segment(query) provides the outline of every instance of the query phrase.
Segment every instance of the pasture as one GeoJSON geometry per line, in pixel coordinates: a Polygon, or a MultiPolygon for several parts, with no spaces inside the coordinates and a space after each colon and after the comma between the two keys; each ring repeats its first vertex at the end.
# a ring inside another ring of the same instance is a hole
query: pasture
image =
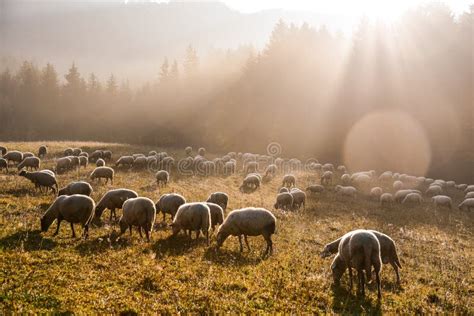
{"type": "MultiPolygon", "coordinates": [[[[363,195],[353,200],[336,197],[334,189],[339,177],[320,195],[308,194],[306,208],[296,212],[275,211],[273,207],[283,174],[279,174],[254,193],[245,194],[238,191],[244,175],[238,172],[231,176],[181,176],[172,171],[170,183],[164,188],[157,188],[153,172],[116,171],[113,185],[93,182],[92,198],[97,202],[104,193],[113,188],[127,187],[156,202],[162,193],[179,192],[189,201],[204,201],[211,192],[225,191],[230,197],[227,211],[248,206],[263,207],[272,211],[277,218],[277,233],[273,235],[274,253],[266,259],[261,256],[266,244],[262,237],[248,237],[252,250],[240,253],[237,237],[229,237],[218,252],[215,248],[215,233],[208,248],[204,238],[192,241],[182,234],[171,239],[170,217],[165,225],[158,214],[150,244],[140,237],[135,229],[131,238],[127,232],[117,241],[118,225],[108,221],[109,210],[103,215],[104,227],[91,227],[89,239],[71,238],[70,226],[64,222],[58,236],[53,237],[54,227],[44,234],[40,230],[40,217],[54,200],[54,195],[34,192],[34,187],[28,180],[18,177],[16,167],[7,175],[0,171],[0,303],[3,313],[61,312],[88,313],[174,313],[183,312],[206,313],[214,312],[253,313],[258,311],[298,313],[373,313],[406,314],[423,313],[474,314],[474,214],[457,210],[464,193],[450,188],[448,192],[454,199],[454,209],[435,209],[427,197],[421,206],[394,205],[385,207],[363,195]],[[386,233],[395,240],[402,266],[401,274],[402,284],[397,286],[392,268],[384,264],[382,271],[382,300],[378,303],[376,287],[371,283],[364,299],[357,296],[355,289],[349,293],[346,273],[340,287],[334,287],[330,268],[332,258],[321,259],[319,254],[325,244],[356,228],[374,229],[386,233]]],[[[99,147],[113,151],[113,161],[125,154],[165,150],[177,159],[184,155],[184,149],[179,149],[87,142],[45,142],[49,149],[48,157],[42,161],[42,169],[54,167],[54,157],[60,157],[66,147],[79,147],[90,153],[99,147]]],[[[74,180],[87,180],[95,165],[58,175],[59,188],[74,180]]],[[[316,173],[297,172],[297,187],[304,190],[308,184],[321,181],[316,173]]],[[[1,143],[11,149],[36,152],[42,142],[1,143]]],[[[210,159],[225,153],[208,153],[210,159]]],[[[78,237],[83,230],[77,225],[78,237]]]]}

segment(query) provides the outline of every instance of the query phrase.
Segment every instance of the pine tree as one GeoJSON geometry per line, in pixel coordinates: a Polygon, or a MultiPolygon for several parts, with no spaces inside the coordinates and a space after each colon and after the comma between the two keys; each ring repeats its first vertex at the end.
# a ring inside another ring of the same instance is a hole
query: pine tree
{"type": "Polygon", "coordinates": [[[171,81],[177,81],[179,77],[179,71],[178,64],[176,60],[174,60],[170,70],[169,77],[171,81]]]}
{"type": "Polygon", "coordinates": [[[118,87],[118,85],[115,77],[112,73],[107,82],[106,90],[107,92],[108,93],[112,95],[116,94],[118,87]]]}
{"type": "Polygon", "coordinates": [[[166,83],[169,79],[169,74],[170,76],[169,69],[169,65],[168,58],[165,58],[165,59],[160,69],[160,78],[159,76],[160,83],[166,83]]]}
{"type": "Polygon", "coordinates": [[[187,76],[189,77],[193,77],[197,72],[199,64],[199,61],[196,50],[194,49],[192,45],[189,45],[186,50],[184,64],[184,70],[187,76]]]}

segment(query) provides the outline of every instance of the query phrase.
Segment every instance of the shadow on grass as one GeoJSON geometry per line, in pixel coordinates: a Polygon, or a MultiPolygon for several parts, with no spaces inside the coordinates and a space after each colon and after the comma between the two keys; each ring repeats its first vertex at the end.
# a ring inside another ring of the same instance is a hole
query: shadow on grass
{"type": "Polygon", "coordinates": [[[156,252],[157,258],[162,258],[168,256],[173,256],[182,255],[191,251],[192,248],[200,246],[206,244],[205,239],[201,238],[197,240],[193,239],[191,240],[189,237],[182,234],[175,236],[170,236],[164,239],[159,239],[153,244],[152,249],[156,252]]]}
{"type": "Polygon", "coordinates": [[[224,266],[230,265],[234,266],[238,266],[257,265],[268,257],[263,257],[263,255],[257,257],[253,256],[248,252],[233,251],[222,249],[222,248],[218,250],[215,246],[208,248],[204,254],[203,258],[216,264],[224,266]]]}
{"type": "Polygon", "coordinates": [[[22,230],[10,235],[0,239],[0,248],[3,249],[13,250],[21,248],[27,251],[52,250],[57,244],[55,241],[49,238],[45,238],[41,235],[41,231],[39,230],[30,231],[26,230],[22,230]]]}
{"type": "MultiPolygon", "coordinates": [[[[332,310],[336,313],[347,313],[349,310],[351,314],[361,314],[380,315],[382,314],[381,307],[381,300],[375,300],[375,302],[371,299],[366,296],[355,295],[348,290],[348,285],[336,285],[332,284],[332,293],[333,297],[332,310]]],[[[368,290],[366,287],[366,295],[368,290]]]]}
{"type": "Polygon", "coordinates": [[[112,248],[112,246],[119,245],[119,246],[128,247],[131,243],[126,239],[122,238],[116,241],[119,233],[111,232],[101,236],[97,238],[92,239],[84,240],[78,244],[75,248],[81,256],[86,256],[104,252],[112,248]]]}

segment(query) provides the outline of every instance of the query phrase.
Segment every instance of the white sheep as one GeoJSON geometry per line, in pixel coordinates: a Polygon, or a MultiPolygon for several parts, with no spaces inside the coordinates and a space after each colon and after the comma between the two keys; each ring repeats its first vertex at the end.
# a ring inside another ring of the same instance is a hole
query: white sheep
{"type": "Polygon", "coordinates": [[[169,180],[169,175],[168,171],[164,170],[161,170],[157,172],[155,176],[156,178],[157,184],[160,188],[160,186],[165,186],[168,184],[169,180]]]}
{"type": "Polygon", "coordinates": [[[115,165],[116,167],[123,166],[130,168],[133,166],[134,161],[134,157],[132,156],[122,156],[116,161],[115,165]]]}
{"type": "Polygon", "coordinates": [[[81,166],[85,168],[87,168],[88,164],[88,157],[86,156],[80,156],[78,157],[79,161],[79,165],[81,168],[81,166]]]}
{"type": "Polygon", "coordinates": [[[70,158],[68,157],[63,157],[56,160],[56,170],[58,173],[58,174],[66,171],[70,169],[72,163],[70,158]]]}
{"type": "Polygon", "coordinates": [[[464,198],[465,199],[474,198],[474,192],[467,192],[464,198]]]}
{"type": "Polygon", "coordinates": [[[371,189],[370,193],[370,197],[375,200],[379,200],[381,195],[383,194],[383,189],[379,187],[375,187],[371,189]]]}
{"type": "Polygon", "coordinates": [[[43,158],[46,156],[47,152],[47,146],[43,145],[42,144],[39,148],[38,153],[38,157],[43,158]]]}
{"type": "Polygon", "coordinates": [[[105,161],[101,158],[100,158],[96,160],[96,167],[101,167],[105,166],[105,161]]]}
{"type": "Polygon", "coordinates": [[[470,192],[474,192],[474,185],[468,185],[464,190],[465,193],[470,192]]]}
{"type": "Polygon", "coordinates": [[[69,195],[80,194],[88,196],[90,196],[93,190],[92,186],[88,183],[84,181],[80,181],[76,182],[72,182],[70,183],[65,187],[59,190],[58,194],[59,196],[64,195],[69,195]]]}
{"type": "Polygon", "coordinates": [[[333,172],[331,171],[326,171],[322,174],[321,179],[321,184],[326,185],[330,185],[332,182],[333,176],[333,172]]]}
{"type": "Polygon", "coordinates": [[[432,196],[441,195],[443,192],[443,190],[441,186],[437,185],[431,185],[425,192],[426,195],[428,196],[432,196]]]}
{"type": "Polygon", "coordinates": [[[0,170],[5,169],[6,171],[6,173],[10,172],[8,170],[8,163],[6,159],[2,158],[0,158],[0,170]]]}
{"type": "Polygon", "coordinates": [[[214,231],[217,225],[221,225],[223,223],[224,219],[224,211],[220,205],[214,203],[208,202],[205,203],[209,207],[211,219],[211,227],[214,231]]]}
{"type": "Polygon", "coordinates": [[[308,192],[317,194],[318,193],[323,193],[325,190],[324,186],[317,184],[312,184],[314,185],[309,185],[306,189],[308,192]]]}
{"type": "Polygon", "coordinates": [[[190,238],[192,231],[196,231],[196,240],[198,239],[201,232],[205,235],[207,243],[209,245],[209,231],[211,227],[211,219],[210,210],[209,206],[205,203],[193,202],[195,203],[188,203],[184,204],[179,207],[175,217],[171,225],[173,233],[173,236],[177,235],[181,230],[188,231],[190,238]]]}
{"type": "Polygon", "coordinates": [[[383,193],[380,197],[380,205],[383,206],[389,204],[387,205],[392,205],[394,201],[394,198],[392,194],[390,193],[383,193]]]}
{"type": "Polygon", "coordinates": [[[351,182],[351,178],[349,174],[343,174],[341,177],[341,182],[342,184],[348,186],[346,185],[350,185],[351,182]]]}
{"type": "Polygon", "coordinates": [[[394,181],[392,186],[394,190],[399,191],[397,190],[402,190],[404,185],[403,186],[403,182],[399,180],[395,180],[397,181],[394,181]]]}
{"type": "Polygon", "coordinates": [[[202,147],[198,149],[198,155],[202,156],[203,157],[204,157],[206,153],[206,149],[202,147]]]}
{"type": "Polygon", "coordinates": [[[469,211],[474,210],[474,198],[467,198],[469,199],[465,199],[462,203],[461,202],[458,206],[459,209],[465,211],[469,211]]]}
{"type": "Polygon", "coordinates": [[[401,203],[406,196],[407,195],[411,193],[417,193],[421,195],[421,192],[418,190],[409,189],[406,189],[402,190],[398,190],[395,194],[394,198],[396,202],[401,203]]]}
{"type": "Polygon", "coordinates": [[[90,177],[91,180],[98,179],[99,183],[101,178],[105,178],[106,179],[105,183],[107,184],[108,180],[110,179],[111,184],[113,184],[114,172],[114,171],[112,168],[104,166],[105,167],[96,167],[91,174],[90,177]]]}
{"type": "Polygon", "coordinates": [[[153,225],[155,221],[156,211],[153,201],[148,198],[144,197],[138,197],[134,198],[131,198],[125,201],[123,205],[123,215],[119,221],[120,231],[121,236],[129,227],[130,235],[132,234],[132,226],[137,226],[139,232],[141,238],[142,236],[141,229],[144,229],[147,241],[150,241],[150,236],[152,231],[153,225]]]}
{"type": "Polygon", "coordinates": [[[105,209],[110,209],[110,222],[114,216],[115,221],[117,218],[116,209],[122,209],[124,202],[129,199],[138,197],[138,195],[135,191],[127,189],[122,188],[120,189],[116,189],[110,190],[104,194],[97,204],[95,213],[95,217],[94,221],[99,224],[100,219],[105,209]]]}
{"type": "Polygon", "coordinates": [[[421,204],[423,201],[423,199],[419,193],[410,193],[406,195],[402,202],[402,204],[421,204]]]}
{"type": "Polygon", "coordinates": [[[17,166],[18,170],[22,170],[20,169],[24,168],[32,170],[38,170],[40,167],[40,163],[41,165],[40,159],[37,157],[27,157],[17,166]]]}
{"type": "Polygon", "coordinates": [[[9,151],[3,155],[3,157],[8,163],[12,162],[18,164],[22,162],[24,158],[23,155],[23,153],[19,151],[9,151]]]}
{"type": "Polygon", "coordinates": [[[58,190],[58,186],[57,181],[54,174],[47,172],[40,171],[30,172],[24,170],[20,171],[19,176],[24,177],[32,182],[35,186],[35,188],[39,188],[40,192],[41,192],[43,187],[45,187],[52,190],[54,195],[58,190]]]}
{"type": "Polygon", "coordinates": [[[173,220],[180,206],[186,203],[186,199],[181,195],[176,193],[170,193],[168,194],[163,194],[160,198],[156,204],[156,209],[158,214],[160,211],[163,215],[163,222],[165,222],[166,218],[166,214],[170,214],[173,220]]]}
{"type": "Polygon", "coordinates": [[[228,236],[238,236],[240,245],[240,251],[243,252],[242,237],[243,234],[248,249],[251,250],[247,240],[247,236],[263,236],[267,244],[265,255],[269,253],[273,253],[273,243],[271,239],[272,234],[274,234],[276,229],[276,218],[271,212],[263,208],[247,207],[249,208],[238,209],[230,212],[224,222],[219,228],[217,235],[217,248],[219,249],[228,236]]]}
{"type": "Polygon", "coordinates": [[[291,174],[288,174],[283,177],[282,186],[291,187],[296,185],[296,178],[295,176],[291,174]]]}
{"type": "Polygon", "coordinates": [[[293,202],[292,209],[294,210],[299,209],[302,205],[304,210],[305,209],[306,195],[306,193],[301,190],[297,188],[293,188],[290,190],[290,194],[291,194],[293,198],[293,202]]]}
{"type": "Polygon", "coordinates": [[[185,152],[186,156],[191,156],[192,154],[192,149],[193,151],[192,147],[188,146],[185,148],[185,152]]]}
{"type": "Polygon", "coordinates": [[[277,209],[287,210],[291,210],[293,205],[293,196],[291,193],[287,192],[281,192],[283,193],[279,193],[276,198],[276,203],[274,204],[274,208],[277,209]]]}
{"type": "Polygon", "coordinates": [[[452,209],[452,200],[449,196],[443,195],[436,195],[432,197],[433,204],[434,204],[436,208],[439,206],[445,206],[449,208],[450,209],[452,209]]]}
{"type": "Polygon", "coordinates": [[[207,199],[206,202],[214,203],[221,206],[224,211],[226,210],[229,198],[227,194],[223,192],[213,192],[215,193],[211,193],[207,199]]]}
{"type": "Polygon", "coordinates": [[[357,193],[357,189],[355,187],[351,186],[345,186],[337,185],[335,188],[336,193],[340,196],[345,196],[353,198],[356,198],[357,193]]]}

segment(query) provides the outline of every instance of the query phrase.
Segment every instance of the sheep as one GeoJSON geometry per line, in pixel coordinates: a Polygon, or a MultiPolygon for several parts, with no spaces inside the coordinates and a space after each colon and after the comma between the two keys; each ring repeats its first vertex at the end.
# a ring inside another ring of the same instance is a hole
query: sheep
{"type": "Polygon", "coordinates": [[[322,171],[324,172],[329,171],[334,172],[335,170],[334,165],[330,163],[325,163],[327,164],[322,165],[322,171]]]}
{"type": "Polygon", "coordinates": [[[96,162],[98,159],[103,158],[103,151],[101,150],[94,150],[96,151],[92,152],[89,158],[90,161],[92,162],[96,162]]]}
{"type": "Polygon", "coordinates": [[[205,235],[207,244],[209,244],[209,232],[211,224],[211,215],[209,206],[205,203],[196,202],[192,203],[186,203],[180,206],[175,216],[171,225],[173,234],[175,237],[181,230],[188,231],[190,238],[192,231],[196,231],[196,240],[197,240],[201,232],[205,235]]]}
{"type": "Polygon", "coordinates": [[[456,189],[464,191],[468,186],[467,184],[457,184],[455,187],[456,189]]]}
{"type": "Polygon", "coordinates": [[[79,157],[85,157],[89,158],[89,154],[86,152],[81,152],[79,155],[79,157]]]}
{"type": "Polygon", "coordinates": [[[202,147],[198,149],[198,155],[204,157],[206,153],[206,149],[202,147]]]}
{"type": "Polygon", "coordinates": [[[395,194],[394,198],[396,202],[401,203],[406,196],[407,195],[411,193],[416,193],[421,194],[421,192],[417,190],[407,189],[403,190],[398,190],[395,194]]]}
{"type": "Polygon", "coordinates": [[[18,164],[22,162],[23,160],[23,153],[19,151],[8,151],[7,153],[3,155],[3,157],[8,163],[11,162],[18,164]]]}
{"type": "Polygon", "coordinates": [[[214,232],[216,226],[222,224],[224,220],[224,212],[223,208],[219,205],[214,203],[208,202],[205,204],[209,207],[211,219],[211,227],[214,232]]]}
{"type": "Polygon", "coordinates": [[[402,202],[402,204],[410,204],[412,203],[421,204],[423,200],[420,194],[418,193],[410,193],[406,195],[402,202]]]}
{"type": "Polygon", "coordinates": [[[75,168],[79,169],[80,165],[80,161],[79,156],[69,156],[68,159],[69,157],[71,161],[70,168],[75,168]]]}
{"type": "Polygon", "coordinates": [[[447,187],[452,188],[454,188],[456,184],[455,181],[450,180],[452,181],[447,181],[446,183],[447,187]]]}
{"type": "Polygon", "coordinates": [[[148,165],[148,162],[146,157],[144,156],[139,156],[135,158],[133,164],[133,169],[138,170],[142,169],[146,169],[148,165]]]}
{"type": "Polygon", "coordinates": [[[342,174],[345,174],[347,170],[345,166],[343,165],[339,165],[336,170],[342,174]]]}
{"type": "Polygon", "coordinates": [[[63,155],[64,157],[73,155],[73,150],[72,148],[68,148],[64,150],[63,155]]]}
{"type": "Polygon", "coordinates": [[[465,193],[472,192],[474,192],[474,185],[468,185],[464,190],[465,193]]]}
{"type": "Polygon", "coordinates": [[[69,195],[80,194],[88,196],[90,196],[93,190],[91,185],[88,183],[84,181],[80,181],[76,182],[72,182],[70,183],[65,187],[59,190],[58,194],[59,196],[64,195],[69,195]]]}
{"type": "MultiPolygon", "coordinates": [[[[380,250],[382,262],[384,264],[390,264],[393,268],[396,275],[397,284],[401,283],[400,279],[399,270],[402,268],[399,259],[395,243],[392,238],[387,235],[377,231],[373,230],[368,230],[376,236],[380,244],[380,250]]],[[[352,231],[337,239],[330,243],[326,244],[323,250],[320,255],[322,259],[330,256],[330,255],[338,252],[338,248],[341,241],[345,236],[353,233],[352,231]]]]}
{"type": "Polygon", "coordinates": [[[464,198],[465,199],[474,198],[474,192],[467,192],[464,198]]]}
{"type": "Polygon", "coordinates": [[[354,198],[356,198],[357,193],[357,189],[355,187],[349,186],[345,186],[337,185],[335,188],[336,193],[340,196],[346,196],[354,198]]]}
{"type": "Polygon", "coordinates": [[[88,236],[89,225],[94,215],[95,205],[94,200],[87,196],[76,194],[77,195],[65,196],[59,196],[48,209],[41,219],[41,231],[46,232],[54,220],[57,219],[57,228],[53,236],[56,236],[59,232],[60,224],[62,220],[65,220],[71,224],[72,238],[76,238],[74,227],[75,222],[83,225],[83,236],[86,240],[88,236]]]}
{"type": "Polygon", "coordinates": [[[0,170],[5,169],[6,171],[6,173],[10,172],[8,170],[8,163],[6,159],[2,158],[0,158],[0,170]]]}
{"type": "Polygon", "coordinates": [[[254,161],[250,161],[246,163],[244,169],[245,167],[244,171],[246,174],[258,172],[258,162],[254,161]]]}
{"type": "Polygon", "coordinates": [[[155,220],[156,214],[155,204],[149,198],[143,197],[137,197],[128,199],[123,203],[123,212],[122,216],[119,221],[120,231],[120,237],[129,227],[130,237],[132,234],[132,226],[137,226],[139,232],[141,238],[142,236],[142,229],[144,230],[148,242],[150,242],[150,237],[155,220]]]}
{"type": "Polygon", "coordinates": [[[71,168],[71,163],[72,165],[71,159],[68,157],[63,157],[56,160],[56,170],[58,173],[59,174],[66,171],[71,168]]]}
{"type": "Polygon", "coordinates": [[[370,193],[370,197],[374,200],[379,200],[381,195],[383,194],[383,189],[379,187],[375,187],[371,189],[370,193]]]}
{"type": "Polygon", "coordinates": [[[458,208],[463,211],[469,211],[474,210],[474,198],[468,198],[463,201],[463,202],[458,205],[458,208]]]}
{"type": "Polygon", "coordinates": [[[449,196],[443,195],[436,195],[432,197],[432,201],[435,206],[435,208],[438,208],[438,206],[445,206],[449,208],[450,209],[452,209],[452,200],[449,196]]]}
{"type": "Polygon", "coordinates": [[[19,176],[24,177],[31,181],[35,186],[35,188],[39,188],[41,192],[42,188],[42,187],[46,187],[48,190],[48,188],[52,190],[55,195],[58,190],[58,186],[57,181],[55,177],[49,173],[40,171],[30,172],[24,170],[20,170],[19,176]]]}
{"type": "Polygon", "coordinates": [[[283,187],[279,189],[278,193],[281,193],[288,192],[289,194],[290,190],[288,188],[284,187],[283,187]]]}
{"type": "Polygon", "coordinates": [[[47,154],[47,147],[44,145],[43,145],[39,147],[38,152],[38,157],[40,158],[44,158],[47,154]]]}
{"type": "Polygon", "coordinates": [[[322,174],[321,179],[321,184],[325,184],[328,185],[332,183],[333,176],[333,172],[329,171],[326,171],[322,174]]]}
{"type": "Polygon", "coordinates": [[[103,156],[102,158],[106,161],[110,161],[112,158],[112,151],[108,150],[104,150],[103,152],[103,156]]]}
{"type": "Polygon", "coordinates": [[[166,214],[170,214],[173,220],[177,212],[178,208],[182,205],[186,203],[186,199],[181,195],[176,193],[171,193],[167,194],[163,194],[159,199],[156,204],[156,208],[157,212],[161,212],[163,215],[163,221],[164,223],[166,219],[165,216],[166,214]]]}
{"type": "Polygon", "coordinates": [[[192,147],[188,146],[185,148],[185,152],[186,156],[192,156],[192,151],[193,151],[192,147]]]}
{"type": "Polygon", "coordinates": [[[157,155],[157,151],[153,150],[151,151],[149,151],[148,156],[148,157],[152,156],[156,156],[157,155]]]}
{"type": "Polygon", "coordinates": [[[386,171],[384,172],[380,175],[378,179],[379,179],[379,181],[383,182],[387,182],[391,181],[393,177],[393,173],[390,171],[386,171]]]}
{"type": "Polygon", "coordinates": [[[111,184],[113,184],[114,172],[114,171],[112,168],[103,166],[105,167],[96,167],[90,175],[90,178],[91,180],[98,179],[99,183],[101,178],[105,178],[106,179],[105,183],[106,185],[109,179],[110,179],[111,184]]]}
{"type": "Polygon", "coordinates": [[[308,192],[317,194],[318,193],[323,193],[325,190],[324,186],[316,184],[312,184],[314,185],[309,185],[306,189],[308,192]]]}
{"type": "Polygon", "coordinates": [[[290,194],[292,195],[293,199],[292,209],[295,210],[300,208],[302,204],[303,208],[304,209],[305,209],[306,195],[306,193],[301,190],[297,188],[294,188],[290,190],[290,194]]]}
{"type": "Polygon", "coordinates": [[[28,168],[31,170],[38,170],[40,167],[40,159],[37,157],[27,157],[17,166],[18,170],[25,168],[28,170],[28,168]]]}
{"type": "Polygon", "coordinates": [[[443,192],[443,188],[442,190],[441,186],[436,185],[432,185],[425,191],[425,195],[433,197],[431,196],[441,195],[443,192]]]}
{"type": "Polygon", "coordinates": [[[273,176],[272,177],[276,175],[278,169],[276,165],[275,164],[271,164],[267,166],[265,170],[265,175],[269,176],[273,176]]]}
{"type": "Polygon", "coordinates": [[[231,160],[231,161],[226,162],[224,165],[223,171],[224,175],[231,175],[235,173],[236,166],[236,162],[231,160]]]}
{"type": "Polygon", "coordinates": [[[256,174],[250,174],[246,176],[246,177],[243,181],[242,185],[239,188],[240,191],[244,193],[247,192],[252,192],[256,190],[260,187],[261,182],[261,178],[256,174]]]}
{"type": "Polygon", "coordinates": [[[351,181],[350,176],[349,174],[343,174],[341,177],[341,183],[346,186],[349,185],[350,185],[351,181]]]}
{"type": "Polygon", "coordinates": [[[283,177],[282,186],[291,187],[296,185],[296,178],[295,176],[291,174],[288,174],[283,177]]]}
{"type": "Polygon", "coordinates": [[[8,149],[6,147],[2,146],[0,146],[0,156],[1,156],[5,155],[8,151],[8,149]]]}
{"type": "Polygon", "coordinates": [[[54,177],[56,176],[54,172],[48,169],[42,169],[44,170],[40,170],[40,172],[47,173],[54,177]]]}
{"type": "Polygon", "coordinates": [[[31,152],[23,152],[23,159],[30,157],[34,157],[35,155],[31,152]]]}
{"type": "Polygon", "coordinates": [[[105,166],[105,161],[101,158],[100,158],[96,160],[96,167],[101,167],[105,166]]]}
{"type": "Polygon", "coordinates": [[[80,148],[74,148],[72,154],[72,155],[77,157],[78,156],[79,156],[82,151],[82,149],[80,148]]]}
{"type": "Polygon", "coordinates": [[[206,202],[214,203],[221,206],[224,211],[226,210],[229,198],[227,194],[223,192],[213,192],[215,193],[211,193],[207,199],[206,202]]]}
{"type": "Polygon", "coordinates": [[[380,197],[379,202],[380,200],[380,205],[383,206],[389,204],[387,205],[392,205],[394,201],[393,195],[390,193],[383,193],[380,197]]]}
{"type": "Polygon", "coordinates": [[[131,168],[133,166],[134,160],[133,156],[122,156],[116,161],[115,165],[116,167],[123,166],[131,168]]]}
{"type": "Polygon", "coordinates": [[[157,172],[155,176],[156,178],[157,184],[158,186],[163,185],[161,186],[166,186],[169,181],[169,175],[168,171],[164,170],[161,170],[157,172]]]}
{"type": "Polygon", "coordinates": [[[363,296],[365,294],[365,283],[363,269],[368,280],[372,280],[371,273],[371,269],[373,265],[375,271],[378,294],[378,298],[381,299],[381,288],[380,273],[382,266],[380,244],[377,238],[372,232],[364,230],[357,230],[345,235],[342,238],[338,248],[338,253],[334,259],[331,268],[333,275],[334,283],[339,284],[340,279],[347,268],[349,271],[350,287],[352,290],[352,267],[354,267],[357,271],[359,282],[359,290],[363,296]]]}
{"type": "Polygon", "coordinates": [[[397,190],[402,190],[404,185],[403,186],[403,182],[399,180],[398,180],[394,181],[394,182],[392,186],[394,190],[399,191],[397,190]]]}
{"type": "Polygon", "coordinates": [[[274,204],[274,208],[276,209],[280,209],[288,211],[292,209],[293,203],[293,196],[291,193],[287,192],[282,192],[284,193],[279,193],[276,198],[276,203],[274,204]]]}
{"type": "Polygon", "coordinates": [[[80,156],[78,157],[79,161],[79,167],[82,167],[87,168],[88,164],[88,157],[86,156],[80,156]]]}
{"type": "Polygon", "coordinates": [[[102,215],[105,209],[110,209],[110,222],[113,216],[116,221],[117,218],[116,213],[116,209],[122,209],[124,202],[129,199],[138,197],[138,195],[135,191],[127,189],[122,188],[120,189],[116,189],[110,190],[104,194],[97,204],[95,215],[95,222],[99,222],[102,215]]]}
{"type": "Polygon", "coordinates": [[[234,210],[227,216],[223,223],[219,228],[217,235],[217,249],[220,248],[229,235],[238,236],[240,247],[240,252],[243,252],[242,237],[243,234],[248,249],[251,250],[247,240],[247,236],[263,236],[267,244],[265,255],[273,253],[273,243],[271,237],[275,232],[277,221],[274,215],[269,211],[263,208],[246,207],[248,208],[245,208],[234,210]]]}

